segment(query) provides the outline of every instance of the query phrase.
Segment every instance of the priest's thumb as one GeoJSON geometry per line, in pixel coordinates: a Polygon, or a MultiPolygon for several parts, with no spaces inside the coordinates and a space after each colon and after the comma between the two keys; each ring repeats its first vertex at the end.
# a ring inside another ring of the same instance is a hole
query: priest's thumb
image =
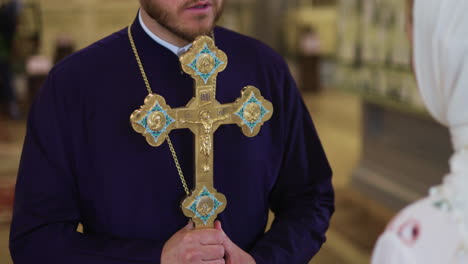
{"type": "Polygon", "coordinates": [[[223,229],[222,228],[221,222],[218,220],[216,221],[215,222],[215,229],[221,231],[224,235],[224,243],[223,243],[225,250],[225,263],[227,264],[231,264],[235,261],[233,261],[233,256],[236,256],[237,251],[237,247],[230,239],[225,233],[223,229]]]}
{"type": "Polygon", "coordinates": [[[222,225],[220,220],[216,220],[214,223],[214,225],[215,229],[220,231],[225,235],[226,235],[223,229],[222,230],[222,225]]]}
{"type": "Polygon", "coordinates": [[[195,229],[194,224],[192,220],[189,220],[187,225],[182,229],[186,231],[191,231],[195,229]]]}
{"type": "Polygon", "coordinates": [[[220,231],[224,234],[225,240],[224,245],[226,250],[229,251],[232,247],[233,243],[225,233],[222,227],[221,221],[217,220],[216,220],[214,224],[215,228],[215,229],[220,231]]]}

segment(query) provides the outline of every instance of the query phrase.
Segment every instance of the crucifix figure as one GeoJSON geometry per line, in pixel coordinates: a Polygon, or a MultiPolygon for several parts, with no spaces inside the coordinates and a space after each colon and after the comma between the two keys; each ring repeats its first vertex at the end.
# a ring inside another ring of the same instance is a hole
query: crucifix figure
{"type": "Polygon", "coordinates": [[[219,126],[229,124],[237,124],[246,136],[252,137],[258,134],[263,123],[270,119],[273,113],[273,107],[271,103],[263,98],[259,90],[252,86],[245,87],[241,93],[241,97],[231,104],[221,104],[215,99],[216,91],[216,80],[218,73],[224,70],[228,63],[226,54],[217,48],[211,38],[203,36],[195,40],[190,50],[180,57],[182,69],[195,80],[195,95],[185,107],[173,109],[167,105],[163,97],[156,94],[150,94],[146,98],[143,106],[132,114],[130,119],[134,130],[144,135],[149,144],[156,147],[162,144],[172,129],[190,129],[195,136],[195,186],[191,193],[182,203],[182,212],[193,220],[197,229],[213,228],[216,217],[226,208],[227,202],[226,197],[222,194],[217,192],[213,183],[213,135],[219,126]]]}
{"type": "Polygon", "coordinates": [[[220,121],[227,119],[230,115],[226,115],[215,118],[211,118],[211,113],[207,110],[201,110],[199,117],[199,121],[194,121],[181,119],[182,124],[183,123],[202,124],[204,129],[204,134],[200,135],[199,140],[201,141],[200,152],[205,158],[205,164],[203,164],[203,169],[205,173],[211,169],[209,165],[209,159],[211,155],[212,141],[211,134],[213,128],[213,124],[220,121]]]}

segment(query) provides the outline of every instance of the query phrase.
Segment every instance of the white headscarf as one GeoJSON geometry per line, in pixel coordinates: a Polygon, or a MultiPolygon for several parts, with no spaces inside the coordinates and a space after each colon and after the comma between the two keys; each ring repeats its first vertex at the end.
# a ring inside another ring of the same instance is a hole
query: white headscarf
{"type": "Polygon", "coordinates": [[[434,192],[445,197],[449,202],[460,224],[460,231],[464,234],[466,247],[468,244],[468,101],[468,0],[415,0],[413,17],[414,57],[415,68],[418,84],[424,101],[430,113],[441,123],[447,126],[450,131],[455,152],[450,161],[451,172],[446,176],[442,185],[436,188],[434,192]]]}

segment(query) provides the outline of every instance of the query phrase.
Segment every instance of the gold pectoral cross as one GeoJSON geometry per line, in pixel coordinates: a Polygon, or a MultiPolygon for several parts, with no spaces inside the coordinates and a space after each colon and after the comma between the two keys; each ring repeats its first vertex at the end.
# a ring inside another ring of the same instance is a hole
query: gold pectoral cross
{"type": "Polygon", "coordinates": [[[142,134],[150,145],[156,147],[162,144],[172,129],[190,129],[195,136],[195,186],[191,193],[182,203],[182,212],[193,220],[197,229],[213,228],[216,217],[226,208],[227,202],[226,197],[222,194],[217,192],[213,183],[213,134],[221,125],[232,124],[237,124],[246,136],[252,137],[258,134],[263,123],[270,119],[273,113],[273,107],[271,103],[263,98],[259,90],[252,86],[247,86],[242,90],[241,95],[234,103],[226,104],[221,104],[215,99],[216,91],[216,80],[218,73],[225,69],[228,62],[226,54],[217,48],[211,38],[203,36],[196,39],[188,52],[181,56],[180,60],[183,70],[195,80],[195,95],[185,107],[172,109],[166,103],[163,97],[153,93],[147,96],[143,106],[131,115],[131,124],[135,131],[142,134]]]}

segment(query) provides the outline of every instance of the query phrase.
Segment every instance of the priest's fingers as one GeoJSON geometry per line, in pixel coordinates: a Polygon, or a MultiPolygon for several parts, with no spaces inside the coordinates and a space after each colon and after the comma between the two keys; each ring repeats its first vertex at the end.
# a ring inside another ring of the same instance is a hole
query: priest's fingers
{"type": "Polygon", "coordinates": [[[209,261],[217,261],[222,260],[224,264],[224,252],[225,248],[223,245],[225,237],[222,231],[214,229],[200,230],[194,230],[193,223],[188,223],[187,225],[177,232],[164,244],[161,256],[161,264],[177,264],[181,263],[188,264],[186,263],[196,264],[205,263],[204,260],[209,261]]]}
{"type": "Polygon", "coordinates": [[[213,229],[208,229],[204,230],[198,230],[187,233],[185,238],[189,240],[190,241],[195,242],[195,241],[202,245],[220,245],[224,244],[225,236],[222,231],[221,233],[219,230],[213,229]]]}
{"type": "Polygon", "coordinates": [[[205,264],[225,264],[225,260],[223,259],[219,259],[217,260],[205,261],[201,263],[205,264]]]}
{"type": "MultiPolygon", "coordinates": [[[[216,261],[223,260],[224,254],[224,247],[220,245],[214,246],[215,245],[205,246],[200,245],[186,250],[181,254],[181,258],[184,264],[196,264],[203,263],[211,261],[216,261]]],[[[172,264],[174,263],[169,263],[172,264]]]]}
{"type": "Polygon", "coordinates": [[[200,249],[200,253],[202,256],[202,260],[205,261],[211,261],[223,259],[224,261],[223,257],[225,256],[225,250],[223,246],[221,245],[209,245],[207,246],[202,246],[200,249]]]}

